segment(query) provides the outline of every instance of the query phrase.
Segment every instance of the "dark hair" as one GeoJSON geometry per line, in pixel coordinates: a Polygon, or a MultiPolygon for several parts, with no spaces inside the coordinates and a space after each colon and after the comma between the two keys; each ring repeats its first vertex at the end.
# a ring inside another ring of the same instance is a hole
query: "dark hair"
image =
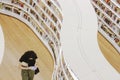
{"type": "Polygon", "coordinates": [[[32,50],[28,50],[30,51],[26,51],[25,53],[32,53],[37,54],[32,50]]]}

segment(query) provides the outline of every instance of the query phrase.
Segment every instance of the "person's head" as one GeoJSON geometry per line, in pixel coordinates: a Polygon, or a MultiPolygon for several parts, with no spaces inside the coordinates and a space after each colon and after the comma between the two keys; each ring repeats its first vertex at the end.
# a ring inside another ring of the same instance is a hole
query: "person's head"
{"type": "Polygon", "coordinates": [[[36,54],[33,50],[29,50],[24,53],[27,53],[36,54]]]}
{"type": "Polygon", "coordinates": [[[37,55],[33,50],[29,50],[27,51],[26,51],[24,55],[29,55],[30,59],[31,58],[37,59],[37,55]]]}

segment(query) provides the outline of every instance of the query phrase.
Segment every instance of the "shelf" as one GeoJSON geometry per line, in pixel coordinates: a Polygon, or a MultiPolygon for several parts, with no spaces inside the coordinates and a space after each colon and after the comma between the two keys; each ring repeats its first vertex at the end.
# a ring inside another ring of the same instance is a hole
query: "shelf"
{"type": "MultiPolygon", "coordinates": [[[[103,23],[107,25],[108,27],[109,28],[118,36],[120,37],[120,35],[114,30],[109,26],[111,25],[106,24],[106,23],[102,18],[98,17],[98,19],[100,19],[103,23]]],[[[104,12],[98,7],[95,5],[97,8],[97,9],[101,10],[100,11],[102,15],[102,11],[103,12],[105,16],[111,20],[111,22],[115,22],[114,23],[116,22],[113,20],[104,12]]],[[[103,17],[105,18],[104,15],[103,17]]],[[[117,24],[117,26],[118,26],[118,25],[117,24]]],[[[119,28],[119,30],[120,30],[120,29],[119,28]]]]}
{"type": "Polygon", "coordinates": [[[59,10],[60,15],[61,14],[61,16],[63,16],[61,7],[60,7],[60,5],[58,5],[59,4],[58,2],[56,3],[55,0],[51,0],[52,3],[55,5],[57,10],[59,10]],[[58,4],[57,3],[58,3],[58,4]],[[56,4],[57,4],[57,5],[56,4]],[[58,7],[59,6],[59,7],[58,7]]]}
{"type": "Polygon", "coordinates": [[[58,17],[53,13],[55,12],[51,10],[49,6],[48,6],[44,0],[40,0],[42,1],[44,6],[53,14],[58,21],[59,24],[62,25],[62,23],[58,17]]]}
{"type": "MultiPolygon", "coordinates": [[[[40,5],[39,7],[38,4],[35,2],[38,8],[43,12],[46,16],[53,24],[56,29],[56,25],[58,27],[51,19],[45,11],[41,8],[40,9],[40,5]]],[[[58,34],[53,30],[55,34],[56,38],[58,38],[56,35],[58,34]]],[[[60,33],[60,32],[57,28],[57,32],[60,33]]],[[[42,16],[42,15],[41,14],[41,16],[42,16]]],[[[48,24],[49,24],[49,23],[48,22],[48,24]]],[[[50,25],[49,26],[50,28],[50,25]]]]}
{"type": "MultiPolygon", "coordinates": [[[[15,17],[15,18],[19,18],[19,16],[21,21],[23,21],[25,24],[29,25],[29,26],[33,24],[29,22],[25,18],[21,17],[22,15],[18,15],[19,14],[13,13],[12,11],[0,10],[1,13],[15,17]]],[[[40,40],[42,40],[42,41],[46,41],[47,39],[46,37],[42,37],[43,38],[44,38],[43,40],[41,39],[41,36],[40,36],[40,40]],[[46,40],[44,40],[44,39],[46,39],[46,40]]],[[[52,53],[55,54],[54,59],[56,57],[57,53],[52,53]]],[[[34,26],[35,25],[35,21],[33,20],[34,21],[34,24],[33,27],[36,27],[34,26]]],[[[10,6],[11,7],[11,10],[12,10],[12,8],[13,6],[10,6]]],[[[50,41],[48,40],[47,42],[47,45],[48,45],[48,41],[50,41]]],[[[35,32],[35,31],[34,31],[37,35],[38,33],[35,32]]],[[[58,49],[54,49],[54,51],[58,49]]],[[[40,34],[38,36],[39,37],[40,34]]],[[[48,49],[51,50],[51,49],[48,49]]],[[[32,29],[33,30],[33,28],[32,29]]],[[[47,48],[49,48],[47,47],[47,48]]],[[[32,21],[32,20],[31,20],[32,21]]],[[[47,35],[47,34],[46,34],[47,35]]],[[[45,44],[46,45],[46,44],[45,44]]],[[[49,46],[50,47],[50,46],[49,46]]]]}
{"type": "MultiPolygon", "coordinates": [[[[40,16],[38,12],[35,13],[39,16],[39,18],[45,23],[46,27],[47,25],[50,30],[49,31],[53,32],[51,33],[55,38],[56,40],[54,42],[58,41],[56,42],[60,43],[60,40],[59,42],[57,35],[53,33],[56,33],[49,27],[51,26],[47,24],[45,20],[41,17],[43,15],[40,16]]],[[[32,8],[33,7],[28,4],[30,6],[34,11],[35,12],[36,11],[35,8],[32,8]]],[[[50,17],[49,20],[51,20],[50,17]]],[[[25,3],[26,3],[26,2],[25,1],[25,3]]],[[[47,15],[47,17],[48,17],[48,16],[47,15]]]]}
{"type": "Polygon", "coordinates": [[[73,78],[73,74],[72,76],[70,69],[66,63],[64,57],[62,53],[61,57],[62,59],[61,60],[61,64],[63,71],[67,78],[67,80],[78,80],[75,78],[73,78]]]}
{"type": "MultiPolygon", "coordinates": [[[[51,9],[50,8],[47,4],[45,0],[40,0],[44,3],[45,7],[46,5],[47,7],[50,11],[57,19],[59,23],[63,22],[56,16],[54,11],[51,9]]],[[[52,1],[53,0],[51,0],[51,1],[52,1]]]]}
{"type": "MultiPolygon", "coordinates": [[[[30,27],[31,29],[36,35],[43,43],[50,52],[53,58],[54,58],[53,53],[50,47],[47,43],[43,38],[43,37],[40,36],[40,35],[33,26],[32,24],[31,24],[25,19],[20,16],[16,15],[15,13],[3,10],[0,10],[0,13],[4,14],[15,17],[16,18],[28,25],[29,29],[30,27]]],[[[54,59],[54,61],[55,61],[55,60],[54,59]]]]}
{"type": "Polygon", "coordinates": [[[104,36],[105,36],[106,39],[116,48],[119,53],[120,51],[120,40],[119,42],[120,38],[120,34],[119,36],[120,30],[120,15],[116,12],[114,11],[114,7],[118,7],[114,5],[116,3],[112,3],[113,1],[111,3],[111,0],[109,2],[105,2],[105,0],[101,0],[97,1],[98,0],[92,0],[92,3],[95,9],[97,15],[99,27],[98,31],[104,36]],[[103,29],[101,28],[105,29],[107,31],[101,30],[103,29]],[[116,41],[118,38],[118,42],[116,41]],[[101,27],[102,25],[102,28],[101,27]],[[104,25],[104,28],[103,27],[104,25]]]}
{"type": "Polygon", "coordinates": [[[101,34],[114,46],[117,50],[120,54],[120,47],[117,45],[116,44],[105,32],[100,29],[98,29],[101,34]]]}
{"type": "Polygon", "coordinates": [[[118,0],[111,0],[111,2],[113,2],[116,6],[120,8],[120,4],[116,1],[118,0]]]}
{"type": "MultiPolygon", "coordinates": [[[[111,17],[104,11],[99,7],[98,6],[98,5],[93,2],[92,2],[95,7],[97,8],[103,13],[113,22],[115,23],[114,24],[118,25],[116,26],[120,28],[120,24],[119,26],[118,23],[115,22],[116,21],[111,18],[113,17],[111,17]]],[[[115,13],[111,14],[114,15],[114,14],[115,13]]],[[[107,6],[106,8],[108,9],[107,6]]]]}
{"type": "Polygon", "coordinates": [[[58,76],[60,77],[56,77],[58,78],[55,80],[59,80],[60,79],[61,80],[62,79],[63,80],[64,77],[64,80],[69,80],[69,79],[65,71],[65,69],[63,69],[62,58],[63,58],[62,55],[59,54],[59,60],[56,62],[58,63],[56,67],[56,76],[58,76]]]}
{"type": "Polygon", "coordinates": [[[120,15],[116,13],[113,9],[102,0],[100,0],[109,10],[110,8],[110,12],[111,10],[119,19],[120,17],[120,15]]]}
{"type": "Polygon", "coordinates": [[[62,14],[61,10],[57,7],[59,6],[56,6],[56,3],[52,0],[43,0],[47,3],[46,4],[50,5],[49,6],[59,18],[62,22],[63,21],[62,14]]]}
{"type": "Polygon", "coordinates": [[[59,7],[58,9],[60,10],[61,13],[61,9],[62,10],[60,5],[57,0],[51,0],[55,5],[59,7]]]}
{"type": "Polygon", "coordinates": [[[113,30],[114,35],[115,33],[120,39],[120,35],[116,32],[107,24],[105,24],[107,23],[103,21],[103,18],[102,20],[99,16],[98,19],[100,19],[112,32],[113,30]]]}
{"type": "MultiPolygon", "coordinates": [[[[52,38],[53,36],[52,35],[56,36],[56,35],[53,34],[53,32],[53,30],[48,30],[48,31],[52,31],[52,34],[51,32],[50,35],[51,33],[51,39],[54,39],[55,39],[55,38],[52,38]]],[[[27,12],[27,11],[22,8],[16,5],[16,4],[12,4],[13,5],[15,5],[15,6],[20,8],[24,10],[25,11],[26,11],[26,13],[32,14],[29,12],[27,12]]],[[[30,5],[26,3],[29,8],[30,11],[31,9],[34,10],[35,13],[35,9],[30,6],[28,6],[30,5]]],[[[34,14],[30,15],[33,17],[34,20],[36,20],[36,23],[37,21],[34,17],[35,17],[37,16],[32,16],[34,14]]],[[[45,24],[45,22],[41,17],[41,16],[38,17],[41,18],[41,22],[42,20],[45,24]]],[[[57,37],[56,37],[56,40],[54,40],[54,42],[58,41],[59,42],[59,40],[57,40],[57,37]]],[[[50,29],[48,25],[46,23],[46,26],[48,26],[49,29],[50,29]]],[[[8,3],[10,6],[11,4],[11,3],[8,3]]],[[[39,21],[38,23],[36,24],[39,24],[39,21]]],[[[7,2],[5,3],[7,4],[7,2]]],[[[39,15],[38,13],[37,15],[39,15]]],[[[46,27],[46,28],[47,28],[48,27],[46,27]]],[[[55,44],[56,44],[56,43],[55,42],[55,44]]]]}
{"type": "MultiPolygon", "coordinates": [[[[52,23],[56,29],[57,30],[57,34],[55,31],[57,37],[58,32],[60,35],[60,29],[58,29],[59,27],[59,25],[56,25],[54,21],[53,21],[49,15],[51,14],[46,13],[44,9],[43,8],[39,6],[39,5],[35,0],[35,3],[39,9],[39,10],[36,11],[40,11],[41,10],[52,23]]],[[[58,36],[57,38],[59,38],[58,36]]],[[[48,22],[48,24],[49,24],[49,23],[48,22]]]]}

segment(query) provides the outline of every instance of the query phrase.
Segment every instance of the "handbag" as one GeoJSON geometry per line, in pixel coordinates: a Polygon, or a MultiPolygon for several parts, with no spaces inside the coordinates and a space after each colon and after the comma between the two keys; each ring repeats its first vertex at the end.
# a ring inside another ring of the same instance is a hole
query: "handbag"
{"type": "Polygon", "coordinates": [[[40,71],[38,67],[35,69],[35,75],[39,73],[40,71]]]}

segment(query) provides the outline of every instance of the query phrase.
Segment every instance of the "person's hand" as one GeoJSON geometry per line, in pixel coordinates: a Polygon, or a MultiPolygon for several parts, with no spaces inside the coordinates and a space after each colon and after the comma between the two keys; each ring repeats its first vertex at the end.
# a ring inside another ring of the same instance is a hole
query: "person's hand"
{"type": "Polygon", "coordinates": [[[35,66],[29,67],[30,70],[34,70],[35,71],[37,67],[35,66]]]}

